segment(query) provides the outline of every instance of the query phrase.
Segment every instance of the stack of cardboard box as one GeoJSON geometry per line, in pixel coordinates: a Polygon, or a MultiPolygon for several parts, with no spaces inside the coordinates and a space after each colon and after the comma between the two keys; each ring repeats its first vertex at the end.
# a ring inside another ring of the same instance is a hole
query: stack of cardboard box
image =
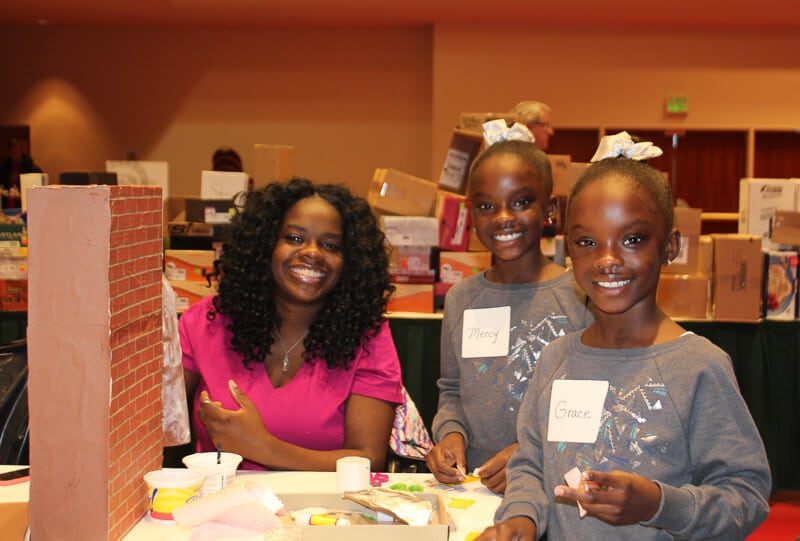
{"type": "Polygon", "coordinates": [[[799,236],[794,233],[793,229],[799,222],[795,217],[800,209],[800,179],[771,179],[745,178],[740,180],[739,209],[739,233],[760,236],[763,255],[763,285],[761,295],[761,316],[769,319],[790,320],[797,318],[797,277],[799,236]]]}
{"type": "Polygon", "coordinates": [[[21,222],[0,223],[0,311],[28,311],[28,289],[27,228],[25,224],[21,222]]]}
{"type": "MultiPolygon", "coordinates": [[[[455,182],[453,173],[443,174],[442,178],[450,189],[458,188],[462,193],[445,190],[443,186],[393,169],[376,169],[368,194],[368,201],[381,218],[381,224],[392,251],[390,270],[396,290],[388,304],[389,311],[433,312],[435,307],[441,307],[443,296],[457,277],[464,278],[486,268],[490,263],[491,256],[480,243],[471,242],[470,211],[469,202],[463,193],[466,188],[466,180],[455,182]],[[477,255],[467,255],[470,248],[479,248],[481,253],[477,255]],[[438,275],[443,264],[447,283],[438,275]]],[[[466,159],[470,165],[474,155],[466,159]]]]}

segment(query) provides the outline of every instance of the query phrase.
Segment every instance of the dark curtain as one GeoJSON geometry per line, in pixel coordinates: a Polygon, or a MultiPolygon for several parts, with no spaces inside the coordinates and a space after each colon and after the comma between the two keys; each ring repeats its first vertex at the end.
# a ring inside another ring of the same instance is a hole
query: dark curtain
{"type": "Polygon", "coordinates": [[[758,178],[783,178],[800,177],[800,132],[764,132],[758,131],[755,135],[754,168],[754,176],[758,178]]]}
{"type": "Polygon", "coordinates": [[[562,154],[571,156],[571,161],[584,163],[588,162],[596,150],[599,142],[599,129],[586,129],[556,128],[555,133],[550,140],[547,152],[549,154],[562,154]]]}

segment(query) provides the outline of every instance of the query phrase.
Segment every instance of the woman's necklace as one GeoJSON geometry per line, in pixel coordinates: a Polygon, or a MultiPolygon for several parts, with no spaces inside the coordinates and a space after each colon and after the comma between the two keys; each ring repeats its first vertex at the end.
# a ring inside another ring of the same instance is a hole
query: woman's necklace
{"type": "Polygon", "coordinates": [[[285,374],[288,370],[290,361],[289,356],[290,352],[300,343],[307,334],[309,330],[306,330],[291,347],[287,349],[285,346],[280,333],[276,334],[280,345],[284,352],[284,356],[282,362],[281,371],[285,374]]]}

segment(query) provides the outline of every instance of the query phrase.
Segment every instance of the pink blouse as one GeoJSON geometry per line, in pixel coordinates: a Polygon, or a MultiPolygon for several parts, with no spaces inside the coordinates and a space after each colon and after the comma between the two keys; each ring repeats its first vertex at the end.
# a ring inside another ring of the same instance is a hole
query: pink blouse
{"type": "MultiPolygon", "coordinates": [[[[400,365],[388,323],[384,321],[380,330],[367,344],[369,354],[360,349],[348,369],[329,369],[323,359],[317,358],[305,363],[288,383],[278,389],[272,386],[263,363],[251,364],[249,369],[244,366],[240,355],[231,348],[229,332],[225,328],[229,319],[220,315],[209,322],[205,315],[212,306],[212,297],[208,297],[185,312],[178,321],[184,368],[200,375],[200,381],[195,394],[192,412],[198,452],[214,450],[214,446],[198,416],[199,394],[204,390],[208,390],[211,400],[218,401],[227,409],[237,410],[238,406],[230,395],[227,381],[232,378],[239,387],[256,405],[267,429],[279,439],[311,450],[329,450],[343,448],[345,404],[351,393],[379,399],[396,404],[402,403],[400,365]]],[[[260,465],[246,460],[242,463],[242,469],[265,469],[260,465]]]]}

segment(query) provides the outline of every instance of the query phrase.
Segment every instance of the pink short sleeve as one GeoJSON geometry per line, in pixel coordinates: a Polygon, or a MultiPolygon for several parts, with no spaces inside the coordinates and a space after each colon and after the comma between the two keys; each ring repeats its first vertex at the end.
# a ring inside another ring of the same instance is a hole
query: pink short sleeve
{"type": "Polygon", "coordinates": [[[378,333],[367,344],[368,353],[360,350],[355,363],[356,373],[352,389],[352,393],[379,399],[398,404],[403,402],[402,391],[402,378],[399,360],[392,336],[388,321],[384,321],[378,333]]]}

